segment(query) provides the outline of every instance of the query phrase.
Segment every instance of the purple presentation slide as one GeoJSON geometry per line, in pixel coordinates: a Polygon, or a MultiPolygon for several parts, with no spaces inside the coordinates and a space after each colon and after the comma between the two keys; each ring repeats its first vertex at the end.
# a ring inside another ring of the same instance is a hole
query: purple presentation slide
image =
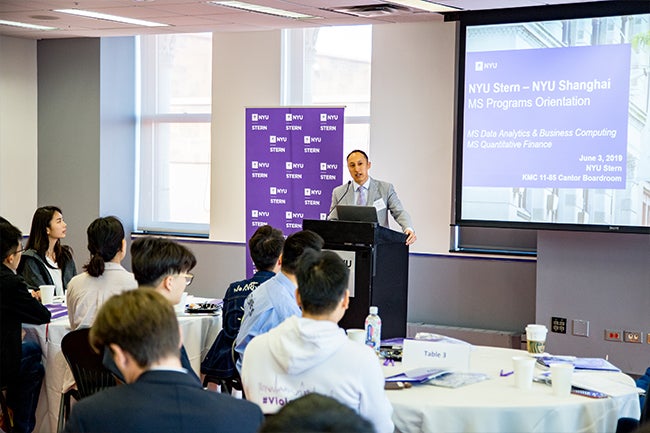
{"type": "MultiPolygon", "coordinates": [[[[276,108],[246,108],[246,235],[248,240],[258,227],[268,224],[281,230],[286,236],[302,229],[302,219],[326,219],[331,201],[331,191],[342,182],[344,108],[280,107],[276,108]]],[[[252,277],[253,263],[248,259],[247,274],[252,277]]]]}
{"type": "Polygon", "coordinates": [[[626,168],[630,67],[630,44],[476,52],[467,53],[466,62],[465,108],[463,150],[463,186],[562,188],[595,188],[624,189],[626,184],[626,168]]]}

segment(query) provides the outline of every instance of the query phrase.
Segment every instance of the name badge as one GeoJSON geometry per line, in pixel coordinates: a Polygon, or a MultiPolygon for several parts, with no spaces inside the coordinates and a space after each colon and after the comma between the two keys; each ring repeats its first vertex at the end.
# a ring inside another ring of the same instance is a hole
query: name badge
{"type": "Polygon", "coordinates": [[[421,340],[405,339],[403,345],[403,354],[402,361],[404,369],[411,369],[423,367],[430,367],[443,368],[452,371],[469,371],[469,365],[471,345],[466,343],[450,343],[421,340]]]}
{"type": "Polygon", "coordinates": [[[383,199],[379,198],[380,199],[375,200],[373,204],[377,211],[381,211],[385,209],[386,209],[386,205],[383,199]]]}

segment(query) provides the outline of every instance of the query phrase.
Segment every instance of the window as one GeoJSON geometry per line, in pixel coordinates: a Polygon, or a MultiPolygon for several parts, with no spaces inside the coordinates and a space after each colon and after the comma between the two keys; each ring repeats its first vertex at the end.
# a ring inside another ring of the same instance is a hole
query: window
{"type": "Polygon", "coordinates": [[[371,53],[372,25],[296,29],[283,30],[283,66],[282,105],[335,106],[345,106],[344,155],[356,148],[368,151],[369,147],[371,71],[371,53]]]}
{"type": "Polygon", "coordinates": [[[210,206],[211,95],[212,71],[212,35],[208,33],[194,34],[150,35],[139,37],[140,60],[139,65],[140,100],[138,175],[139,185],[136,194],[137,228],[144,231],[193,234],[207,234],[209,230],[210,206]]]}

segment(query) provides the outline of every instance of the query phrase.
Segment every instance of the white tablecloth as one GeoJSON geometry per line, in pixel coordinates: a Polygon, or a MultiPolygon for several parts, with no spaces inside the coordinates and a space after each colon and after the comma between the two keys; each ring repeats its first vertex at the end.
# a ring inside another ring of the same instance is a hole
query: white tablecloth
{"type": "MultiPolygon", "coordinates": [[[[521,390],[514,387],[514,376],[500,377],[500,370],[512,371],[512,356],[525,355],[524,351],[509,349],[475,346],[471,352],[470,371],[488,374],[492,379],[454,389],[444,388],[426,384],[417,385],[410,389],[386,391],[394,409],[393,420],[397,429],[403,433],[428,432],[496,432],[500,433],[513,432],[566,433],[587,432],[614,432],[618,418],[625,417],[640,418],[639,401],[633,379],[623,373],[609,372],[593,372],[579,373],[595,375],[605,381],[613,380],[625,384],[625,391],[613,397],[602,399],[595,399],[574,395],[559,397],[553,395],[551,386],[534,382],[531,390],[521,390]]],[[[393,367],[384,367],[385,376],[396,374],[403,370],[399,364],[393,367]]],[[[536,374],[542,372],[536,368],[536,374]]]]}
{"type": "MultiPolygon", "coordinates": [[[[36,433],[52,433],[56,432],[61,394],[67,390],[74,382],[74,380],[61,351],[61,341],[64,335],[70,331],[68,317],[64,316],[46,325],[26,327],[26,331],[37,338],[43,351],[43,363],[46,371],[37,409],[36,433]]],[[[183,314],[178,316],[179,325],[182,331],[183,341],[193,368],[200,377],[200,363],[214,341],[222,326],[221,315],[189,315],[183,314]]]]}

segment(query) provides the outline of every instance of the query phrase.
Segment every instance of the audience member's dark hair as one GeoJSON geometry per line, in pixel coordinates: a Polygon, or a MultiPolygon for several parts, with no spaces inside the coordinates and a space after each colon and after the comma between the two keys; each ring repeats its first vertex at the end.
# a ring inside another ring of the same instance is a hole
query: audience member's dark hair
{"type": "Polygon", "coordinates": [[[284,237],[281,231],[269,225],[265,225],[257,229],[248,242],[250,255],[257,270],[272,270],[282,252],[284,241],[284,237]]]}
{"type": "Polygon", "coordinates": [[[156,286],[164,276],[189,272],[196,264],[196,259],[193,253],[184,246],[177,243],[171,240],[157,237],[143,237],[135,240],[131,245],[132,271],[139,285],[145,285],[156,286]]]}
{"type": "Polygon", "coordinates": [[[324,244],[324,240],[319,235],[312,231],[308,230],[301,230],[287,237],[285,241],[282,253],[282,263],[281,267],[283,271],[295,275],[297,266],[298,260],[306,248],[310,248],[319,251],[321,250],[324,244]]]}
{"type": "Polygon", "coordinates": [[[0,223],[11,224],[8,220],[1,216],[0,217],[0,223]]]}
{"type": "Polygon", "coordinates": [[[299,261],[296,274],[301,302],[303,311],[313,314],[320,314],[332,312],[344,296],[349,276],[349,270],[339,255],[331,251],[324,251],[320,252],[306,248],[299,261]]]}
{"type": "Polygon", "coordinates": [[[359,153],[363,155],[367,162],[368,161],[369,161],[368,155],[362,150],[357,149],[350,151],[346,158],[346,162],[348,160],[350,156],[354,153],[359,153]]]}
{"type": "MultiPolygon", "coordinates": [[[[49,247],[49,239],[47,231],[56,211],[62,215],[61,209],[55,206],[45,206],[37,209],[33,216],[28,241],[25,249],[34,249],[45,263],[46,262],[45,255],[49,247]]],[[[57,240],[54,247],[54,252],[57,264],[60,269],[64,269],[67,263],[72,260],[72,249],[68,246],[61,245],[60,240],[57,240]]]]}
{"type": "Polygon", "coordinates": [[[313,433],[317,432],[330,433],[375,433],[372,423],[358,414],[353,410],[334,399],[317,393],[311,393],[290,402],[286,405],[276,414],[266,419],[258,433],[313,433]]]}
{"type": "Polygon", "coordinates": [[[96,218],[89,226],[87,230],[88,245],[88,249],[91,255],[90,261],[84,267],[88,274],[94,277],[99,277],[104,273],[104,262],[110,262],[121,249],[125,235],[122,223],[114,216],[96,218]]]}
{"type": "Polygon", "coordinates": [[[180,338],[178,324],[174,310],[170,303],[160,294],[153,290],[147,289],[127,291],[109,298],[101,307],[90,331],[89,338],[91,344],[99,353],[103,353],[103,348],[111,344],[115,344],[131,355],[140,367],[145,368],[167,356],[180,357],[180,338]]]}
{"type": "Polygon", "coordinates": [[[18,228],[12,225],[6,220],[0,222],[0,262],[2,262],[10,255],[16,252],[17,248],[20,248],[20,244],[22,239],[22,234],[18,228]]]}

